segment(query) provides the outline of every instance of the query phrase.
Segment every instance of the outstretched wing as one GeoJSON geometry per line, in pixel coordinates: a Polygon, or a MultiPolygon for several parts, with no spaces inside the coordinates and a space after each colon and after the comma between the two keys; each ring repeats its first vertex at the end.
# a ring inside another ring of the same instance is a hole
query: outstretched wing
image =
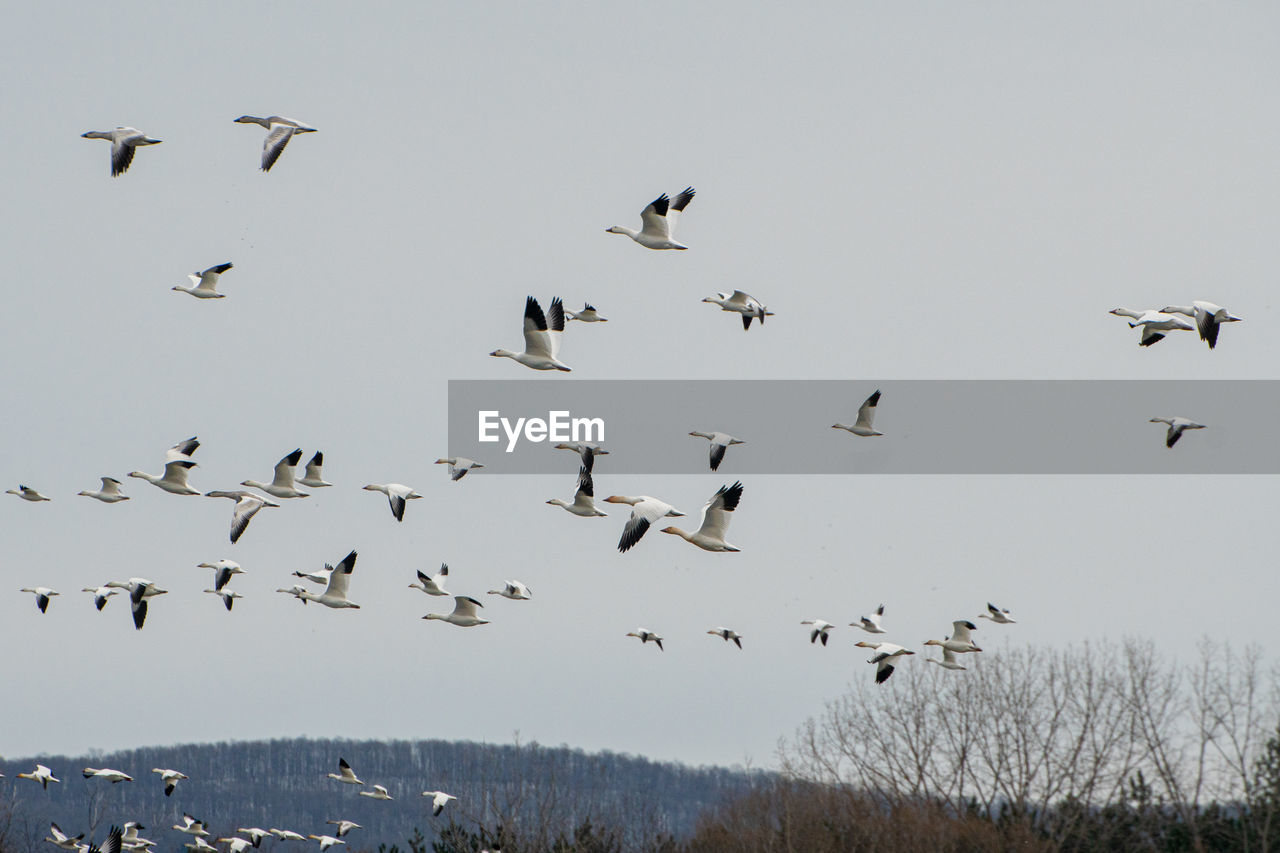
{"type": "Polygon", "coordinates": [[[740,500],[743,490],[742,482],[736,482],[730,486],[722,486],[712,497],[704,507],[701,524],[698,533],[703,535],[710,536],[723,540],[730,520],[730,515],[736,508],[740,500]]]}

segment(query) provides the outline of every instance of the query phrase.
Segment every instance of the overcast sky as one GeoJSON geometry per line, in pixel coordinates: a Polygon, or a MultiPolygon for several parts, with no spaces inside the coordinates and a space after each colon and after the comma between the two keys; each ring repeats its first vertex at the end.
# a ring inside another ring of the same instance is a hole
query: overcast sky
{"type": "MultiPolygon", "coordinates": [[[[847,378],[886,388],[878,424],[894,440],[892,379],[1275,379],[1277,175],[1280,11],[1273,3],[844,3],[748,8],[739,3],[353,4],[323,3],[138,4],[25,6],[6,49],[4,255],[4,489],[28,483],[55,500],[32,505],[4,495],[0,638],[6,649],[0,755],[293,735],[531,740],[705,763],[773,763],[775,743],[870,669],[849,622],[884,601],[888,639],[915,647],[996,600],[1022,621],[978,634],[988,657],[1013,644],[1148,637],[1176,657],[1204,631],[1237,644],[1270,640],[1280,587],[1275,570],[1272,477],[751,476],[730,533],[741,554],[710,554],[653,532],[626,556],[614,549],[626,512],[580,520],[542,502],[573,492],[574,459],[556,476],[501,476],[481,470],[454,484],[433,460],[446,454],[446,379],[847,378]],[[170,496],[125,473],[159,470],[165,448],[193,434],[203,440],[190,481],[203,491],[269,477],[275,461],[296,447],[325,451],[330,489],[260,514],[238,545],[228,543],[229,501],[170,496]],[[487,352],[518,347],[525,294],[595,304],[610,323],[569,329],[560,355],[575,372],[543,376],[487,352]],[[1145,350],[1111,307],[1155,308],[1199,298],[1225,305],[1246,321],[1226,327],[1214,352],[1184,332],[1145,350]],[[418,618],[448,608],[407,585],[445,560],[453,592],[479,594],[517,577],[535,591],[530,603],[485,597],[490,625],[465,630],[418,618]],[[359,549],[350,595],[361,611],[334,612],[274,594],[293,570],[335,561],[359,549]],[[651,252],[604,228],[636,224],[647,201],[696,186],[677,233],[690,252],[651,252]],[[99,615],[79,588],[140,574],[168,588],[137,633],[120,596],[99,615]],[[243,114],[292,116],[320,130],[294,139],[270,175],[257,170],[264,130],[232,121],[243,114]],[[112,180],[107,143],[78,135],[130,124],[161,140],[112,180]],[[701,298],[740,287],[777,313],[751,331],[701,298]],[[226,614],[198,562],[238,559],[244,600],[226,614]],[[231,260],[221,301],[170,292],[193,270],[231,260]],[[395,524],[384,498],[361,485],[406,482],[425,495],[395,524]],[[111,507],[74,495],[107,474],[123,479],[131,501],[111,507]],[[837,622],[829,648],[810,646],[802,618],[837,622]],[[40,584],[63,592],[43,617],[20,587],[40,584]],[[667,637],[665,653],[623,635],[641,624],[667,637]],[[742,652],[702,632],[719,624],[744,634],[742,652]]],[[[688,476],[596,475],[597,495],[651,493],[691,513],[734,472],[735,449],[715,476],[699,455],[688,476]]],[[[858,441],[828,428],[856,411],[856,399],[814,424],[797,424],[796,453],[858,441]]],[[[1167,463],[1214,448],[1208,432],[1185,437],[1167,463]]],[[[1215,427],[1213,411],[1146,412],[1191,417],[1215,427]]],[[[1102,441],[1087,410],[1079,430],[1102,441]]]]}

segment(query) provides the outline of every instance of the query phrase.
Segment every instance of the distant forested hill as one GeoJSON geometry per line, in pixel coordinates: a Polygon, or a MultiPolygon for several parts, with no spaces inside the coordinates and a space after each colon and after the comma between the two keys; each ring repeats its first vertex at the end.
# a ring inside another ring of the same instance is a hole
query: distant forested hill
{"type": "MultiPolygon", "coordinates": [[[[720,768],[696,768],[610,753],[589,754],[568,748],[437,741],[363,741],[296,739],[147,748],[87,756],[41,756],[0,761],[0,837],[4,853],[56,849],[41,842],[52,819],[68,832],[101,840],[111,825],[134,819],[147,828],[140,834],[157,842],[155,853],[179,853],[190,837],[171,829],[185,811],[208,823],[214,838],[234,834],[238,827],[284,828],[307,834],[333,834],[329,819],[350,819],[364,826],[346,837],[349,851],[376,850],[380,843],[404,845],[417,827],[429,839],[451,819],[523,826],[572,827],[584,821],[624,826],[629,833],[688,835],[700,811],[751,789],[765,774],[720,768]],[[37,783],[15,778],[18,772],[31,771],[37,761],[49,766],[62,782],[43,791],[37,783]],[[112,784],[81,777],[84,766],[117,768],[133,776],[135,781],[112,784]],[[460,798],[439,818],[431,818],[430,804],[421,791],[441,789],[460,798]],[[345,758],[365,784],[364,789],[329,779],[325,774],[337,771],[339,757],[345,758]],[[189,775],[167,799],[154,768],[171,768],[189,775]],[[395,800],[377,801],[357,795],[377,783],[387,788],[395,800]]],[[[308,853],[314,844],[263,842],[263,853],[308,853]]]]}

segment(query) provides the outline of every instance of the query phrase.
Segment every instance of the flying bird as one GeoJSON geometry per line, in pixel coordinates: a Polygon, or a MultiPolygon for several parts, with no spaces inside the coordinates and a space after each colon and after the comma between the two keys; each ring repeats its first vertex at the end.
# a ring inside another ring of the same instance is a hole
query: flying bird
{"type": "Polygon", "coordinates": [[[423,791],[422,796],[432,798],[432,810],[433,816],[439,816],[449,802],[457,800],[457,797],[446,793],[442,791],[423,791]]]}
{"type": "Polygon", "coordinates": [[[863,402],[858,411],[858,415],[854,425],[849,425],[838,423],[832,425],[832,429],[841,429],[861,437],[870,437],[883,435],[873,429],[873,422],[877,406],[881,396],[881,392],[877,390],[863,402]]]}
{"type": "Polygon", "coordinates": [[[49,767],[41,764],[37,764],[35,770],[30,773],[25,773],[21,772],[17,774],[17,778],[28,779],[39,782],[46,791],[50,783],[61,783],[60,779],[54,777],[52,772],[49,767]]]}
{"type": "Polygon", "coordinates": [[[523,333],[525,341],[525,351],[517,353],[504,349],[491,351],[490,356],[511,358],[521,364],[536,370],[557,370],[568,372],[572,369],[559,360],[558,355],[565,323],[563,306],[559,297],[553,298],[550,304],[549,317],[545,316],[537,300],[531,296],[527,296],[523,322],[523,333]]]}
{"type": "Polygon", "coordinates": [[[618,550],[624,553],[636,545],[655,521],[663,517],[680,517],[685,515],[669,504],[649,496],[624,496],[614,495],[604,499],[605,502],[630,504],[632,511],[619,541],[618,550]]]}
{"type": "Polygon", "coordinates": [[[463,457],[447,457],[435,460],[435,464],[448,464],[450,479],[456,482],[463,478],[469,470],[486,467],[482,464],[474,460],[463,457]]]}
{"type": "Polygon", "coordinates": [[[500,590],[489,590],[487,594],[497,595],[514,600],[529,600],[532,596],[531,592],[525,584],[517,580],[504,581],[504,587],[500,590]]]}
{"type": "Polygon", "coordinates": [[[112,131],[92,131],[81,134],[82,138],[110,140],[112,144],[111,153],[111,168],[113,177],[119,176],[128,170],[133,160],[137,147],[159,144],[162,140],[149,138],[145,134],[133,127],[118,127],[112,131]]]}
{"type": "Polygon", "coordinates": [[[192,286],[174,285],[171,290],[187,293],[194,297],[202,299],[219,298],[224,298],[225,294],[215,291],[220,275],[233,268],[233,264],[229,262],[209,267],[203,271],[197,271],[188,276],[192,286]]]}
{"type": "Polygon", "coordinates": [[[361,796],[377,800],[393,800],[394,798],[389,794],[387,789],[381,785],[374,785],[372,790],[368,791],[361,791],[357,793],[361,796]]]}
{"type": "Polygon", "coordinates": [[[190,779],[187,775],[175,770],[160,768],[153,768],[152,772],[160,775],[164,783],[165,797],[171,796],[179,781],[190,779]]]}
{"type": "Polygon", "coordinates": [[[333,836],[325,835],[318,835],[310,834],[308,838],[319,842],[319,850],[325,851],[334,846],[340,844],[345,846],[345,841],[333,836]]]}
{"type": "Polygon", "coordinates": [[[228,590],[204,589],[203,593],[214,594],[220,596],[227,611],[232,611],[234,600],[245,598],[239,592],[228,590]]]}
{"type": "Polygon", "coordinates": [[[823,646],[826,646],[828,642],[828,634],[830,630],[835,625],[824,620],[818,619],[814,620],[804,620],[799,624],[809,625],[813,626],[810,632],[811,644],[815,643],[820,639],[823,646]]]}
{"type": "Polygon", "coordinates": [[[316,602],[333,609],[359,609],[360,606],[349,601],[347,595],[350,579],[357,557],[357,552],[353,550],[331,571],[325,592],[318,595],[299,587],[294,588],[299,591],[292,593],[301,599],[316,602]]]}
{"type": "Polygon", "coordinates": [[[739,313],[742,319],[744,331],[749,330],[752,320],[758,318],[762,327],[767,316],[774,316],[774,312],[770,311],[756,298],[739,290],[735,290],[731,293],[718,292],[714,297],[703,298],[702,302],[720,305],[723,311],[739,313]]]}
{"type": "Polygon", "coordinates": [[[875,653],[867,662],[877,664],[875,683],[882,684],[893,674],[898,656],[915,655],[915,652],[895,644],[884,642],[873,643],[865,641],[860,641],[854,645],[861,647],[874,649],[875,653]]]}
{"type": "Polygon", "coordinates": [[[951,636],[942,641],[934,640],[926,640],[925,645],[936,645],[957,653],[982,652],[981,648],[972,641],[970,632],[978,629],[975,624],[967,620],[957,620],[952,623],[953,628],[951,636]]]}
{"type": "Polygon", "coordinates": [[[82,772],[84,778],[89,779],[94,778],[103,779],[113,784],[125,781],[131,782],[133,780],[131,776],[118,770],[107,768],[97,769],[90,767],[85,767],[82,772]]]}
{"type": "Polygon", "coordinates": [[[664,651],[663,644],[663,638],[655,633],[641,627],[632,632],[628,632],[626,636],[639,638],[642,644],[650,642],[654,642],[660,651],[664,651]]]}
{"type": "Polygon", "coordinates": [[[311,127],[295,120],[279,116],[259,117],[244,115],[234,120],[235,123],[251,123],[259,125],[268,131],[264,141],[260,169],[267,173],[279,158],[291,138],[296,134],[316,132],[316,128],[311,127]]]}
{"type": "Polygon", "coordinates": [[[230,581],[234,575],[244,573],[240,564],[234,560],[222,559],[212,563],[201,563],[196,567],[214,570],[214,592],[220,592],[230,581]]]}
{"type": "Polygon", "coordinates": [[[258,489],[273,497],[283,499],[308,497],[309,493],[303,493],[296,488],[295,481],[296,467],[299,463],[302,455],[301,449],[295,449],[280,460],[275,466],[273,479],[271,483],[265,484],[252,479],[243,481],[240,485],[258,489]]]}
{"type": "Polygon", "coordinates": [[[1243,318],[1232,315],[1228,310],[1213,303],[1202,301],[1193,301],[1190,306],[1167,306],[1161,310],[1165,313],[1172,313],[1181,314],[1192,317],[1196,324],[1201,340],[1206,341],[1210,349],[1215,349],[1221,324],[1241,321],[1243,318]]]}
{"type": "Polygon", "coordinates": [[[297,482],[308,487],[317,488],[328,487],[333,484],[324,481],[322,476],[323,456],[322,452],[317,451],[305,467],[304,477],[297,480],[297,482]]]}
{"type": "Polygon", "coordinates": [[[237,828],[237,832],[248,836],[251,843],[255,848],[260,847],[261,841],[272,834],[270,831],[255,827],[249,828],[237,828]]]}
{"type": "Polygon", "coordinates": [[[979,618],[986,618],[997,624],[1015,624],[1016,620],[1012,618],[1010,611],[1008,609],[1000,608],[989,602],[987,606],[988,613],[979,614],[979,618]]]}
{"type": "Polygon", "coordinates": [[[684,250],[688,247],[674,240],[674,236],[678,214],[684,210],[695,196],[696,191],[690,186],[677,195],[673,201],[665,192],[642,210],[642,229],[638,231],[625,226],[614,226],[606,229],[608,233],[623,234],[631,237],[634,241],[647,248],[657,250],[684,250]]]}
{"type": "Polygon", "coordinates": [[[1149,422],[1154,423],[1163,423],[1168,425],[1166,436],[1166,447],[1171,448],[1176,444],[1184,431],[1207,428],[1205,426],[1182,417],[1174,417],[1172,418],[1151,418],[1149,422]]]}
{"type": "Polygon", "coordinates": [[[885,633],[881,623],[885,605],[881,604],[870,616],[861,616],[858,622],[849,624],[853,627],[859,627],[865,631],[874,634],[885,633]]]}
{"type": "Polygon", "coordinates": [[[245,531],[252,518],[264,507],[279,507],[280,505],[260,495],[242,490],[215,490],[204,494],[208,497],[228,498],[236,501],[231,522],[229,537],[232,544],[236,544],[245,531]]]}
{"type": "Polygon", "coordinates": [[[607,322],[607,319],[600,316],[594,307],[588,303],[584,303],[584,309],[578,312],[566,312],[566,320],[577,320],[588,323],[601,322],[607,322]]]}
{"type": "Polygon", "coordinates": [[[33,488],[23,485],[19,485],[17,489],[12,489],[6,490],[6,494],[12,494],[19,497],[24,500],[30,502],[50,501],[51,499],[41,494],[33,488]]]}
{"type": "Polygon", "coordinates": [[[429,595],[438,596],[452,595],[443,588],[444,579],[449,575],[449,568],[446,563],[442,563],[439,571],[433,576],[428,575],[420,570],[416,571],[420,583],[409,585],[409,588],[418,589],[429,595]]]}
{"type": "Polygon", "coordinates": [[[358,828],[363,828],[360,824],[344,819],[338,820],[326,820],[327,825],[328,824],[337,826],[336,835],[341,839],[353,829],[358,828]]]}
{"type": "Polygon", "coordinates": [[[55,823],[50,822],[50,836],[43,839],[66,851],[77,851],[81,849],[80,843],[84,837],[83,832],[76,836],[69,836],[55,823]]]}
{"type": "Polygon", "coordinates": [[[1165,332],[1177,330],[1193,331],[1196,327],[1192,323],[1174,314],[1151,310],[1137,311],[1125,308],[1112,309],[1109,313],[1130,319],[1129,328],[1141,327],[1142,331],[1139,340],[1139,347],[1149,347],[1165,338],[1165,332]]]}
{"type": "Polygon", "coordinates": [[[421,618],[428,620],[441,620],[460,627],[471,627],[490,623],[486,620],[480,619],[477,614],[476,608],[482,608],[483,604],[472,597],[461,595],[454,595],[455,605],[453,612],[446,614],[430,613],[421,618]]]}
{"type": "Polygon", "coordinates": [[[714,552],[736,552],[740,549],[724,540],[731,515],[738,506],[743,490],[743,485],[738,481],[732,485],[722,486],[711,498],[703,508],[701,524],[697,531],[690,533],[674,526],[664,528],[661,532],[678,535],[686,541],[704,550],[714,552]]]}
{"type": "Polygon", "coordinates": [[[387,496],[393,515],[398,522],[402,522],[407,501],[424,497],[408,486],[396,483],[370,484],[362,488],[366,490],[381,492],[387,496]]]}
{"type": "Polygon", "coordinates": [[[109,504],[125,501],[131,499],[120,492],[121,482],[111,477],[101,477],[101,491],[79,491],[77,496],[87,496],[109,504]]]}
{"type": "Polygon", "coordinates": [[[187,481],[189,469],[197,465],[191,457],[200,444],[196,436],[172,446],[165,454],[165,473],[159,477],[138,471],[131,472],[128,476],[143,479],[169,493],[185,496],[200,495],[199,491],[189,486],[187,481]]]}
{"type": "Polygon", "coordinates": [[[558,498],[554,498],[546,501],[547,504],[560,507],[573,514],[580,517],[606,517],[606,513],[601,512],[594,504],[594,488],[591,474],[585,466],[579,469],[578,484],[572,503],[558,498]]]}
{"type": "Polygon", "coordinates": [[[148,610],[148,599],[169,592],[160,588],[153,582],[144,578],[131,578],[127,581],[110,581],[104,586],[125,590],[129,592],[135,629],[141,630],[144,624],[148,610]]]}
{"type": "Polygon", "coordinates": [[[339,773],[328,773],[327,778],[333,779],[347,784],[358,785],[364,785],[363,781],[358,778],[345,758],[340,757],[339,762],[339,773]]]}
{"type": "Polygon", "coordinates": [[[93,593],[95,606],[98,611],[102,611],[106,604],[109,597],[116,594],[120,591],[103,585],[96,587],[81,588],[83,592],[88,592],[93,593]]]}
{"type": "Polygon", "coordinates": [[[718,626],[705,633],[721,637],[727,642],[731,641],[740,649],[742,648],[741,635],[730,629],[722,626],[718,626]]]}
{"type": "Polygon", "coordinates": [[[21,592],[33,593],[35,596],[36,605],[41,613],[46,613],[52,596],[60,595],[60,593],[50,588],[41,586],[34,588],[21,588],[21,592]]]}
{"type": "Polygon", "coordinates": [[[925,659],[925,663],[932,663],[948,670],[966,670],[967,668],[957,662],[956,653],[943,647],[941,660],[927,657],[925,659]]]}
{"type": "Polygon", "coordinates": [[[709,458],[710,470],[716,471],[724,457],[726,451],[729,446],[746,443],[744,441],[723,432],[716,431],[709,433],[698,431],[690,431],[690,436],[707,438],[710,443],[710,454],[709,458]]]}

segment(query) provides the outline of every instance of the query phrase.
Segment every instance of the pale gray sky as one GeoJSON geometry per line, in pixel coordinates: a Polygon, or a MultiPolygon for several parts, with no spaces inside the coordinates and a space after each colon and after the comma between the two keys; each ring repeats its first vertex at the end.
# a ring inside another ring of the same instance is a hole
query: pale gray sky
{"type": "MultiPolygon", "coordinates": [[[[770,764],[774,744],[853,679],[872,677],[852,628],[836,628],[828,649],[810,647],[801,618],[847,623],[884,600],[889,639],[915,646],[992,600],[1014,609],[1022,624],[980,633],[988,655],[1008,644],[1147,636],[1173,656],[1204,629],[1238,644],[1270,637],[1276,597],[1270,477],[751,477],[731,533],[742,554],[708,554],[656,533],[622,557],[613,549],[625,514],[581,521],[541,502],[571,491],[572,458],[561,477],[470,476],[453,485],[444,474],[446,379],[772,378],[927,379],[952,378],[1276,378],[1275,279],[1280,8],[1268,3],[832,4],[752,9],[726,2],[531,6],[301,3],[201,5],[24,6],[7,51],[6,203],[0,213],[5,272],[4,488],[26,482],[55,498],[51,504],[0,501],[7,592],[0,589],[0,636],[6,648],[3,755],[296,734],[539,740],[701,762],[770,764]],[[203,440],[191,482],[205,491],[267,476],[286,451],[324,449],[333,488],[258,516],[238,546],[228,544],[229,502],[170,496],[134,479],[117,507],[73,496],[107,474],[158,470],[165,447],[195,433],[203,440]],[[562,353],[573,375],[542,376],[487,352],[518,346],[524,296],[593,302],[611,323],[569,330],[562,353]],[[1110,307],[1150,308],[1195,299],[1216,301],[1243,317],[1212,352],[1186,334],[1143,351],[1110,307]],[[488,601],[489,626],[466,630],[418,619],[442,603],[407,588],[415,570],[447,561],[456,592],[480,593],[513,576],[531,585],[534,602],[488,601]],[[305,608],[271,590],[355,547],[361,552],[351,589],[358,613],[305,608]],[[688,252],[650,252],[603,229],[634,224],[648,200],[691,184],[699,193],[679,223],[688,252]],[[119,598],[98,615],[78,588],[136,574],[169,588],[138,633],[119,598]],[[243,114],[293,116],[320,129],[293,141],[270,175],[257,170],[263,130],[231,122],[243,114]],[[158,138],[121,178],[109,178],[107,144],[78,134],[130,124],[158,138]],[[778,315],[752,331],[700,298],[736,286],[761,298],[778,315]],[[226,556],[243,563],[242,601],[227,615],[196,564],[226,556]],[[190,271],[229,260],[221,301],[198,301],[168,290],[190,271]],[[358,487],[393,479],[425,493],[396,525],[383,498],[358,487]],[[35,583],[63,591],[44,617],[17,588],[35,583]],[[640,624],[667,636],[665,653],[622,636],[640,624]],[[742,653],[702,632],[721,623],[745,635],[742,653]]],[[[720,475],[597,477],[597,493],[651,493],[692,511],[734,473],[732,452],[720,475]]]]}

